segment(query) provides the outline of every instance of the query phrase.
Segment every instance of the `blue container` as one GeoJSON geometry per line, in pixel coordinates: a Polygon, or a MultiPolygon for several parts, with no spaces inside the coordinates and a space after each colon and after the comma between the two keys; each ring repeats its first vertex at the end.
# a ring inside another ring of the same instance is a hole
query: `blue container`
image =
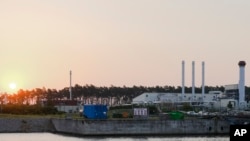
{"type": "Polygon", "coordinates": [[[84,108],[83,115],[83,116],[89,119],[107,119],[107,105],[84,105],[83,110],[84,108]]]}

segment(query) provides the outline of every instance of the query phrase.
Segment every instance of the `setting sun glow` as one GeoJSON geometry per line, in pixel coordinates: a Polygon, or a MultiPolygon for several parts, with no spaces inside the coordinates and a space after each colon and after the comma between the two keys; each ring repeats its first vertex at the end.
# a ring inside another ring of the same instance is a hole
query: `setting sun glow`
{"type": "Polygon", "coordinates": [[[9,86],[9,88],[13,90],[16,89],[16,84],[14,83],[10,83],[9,86]]]}

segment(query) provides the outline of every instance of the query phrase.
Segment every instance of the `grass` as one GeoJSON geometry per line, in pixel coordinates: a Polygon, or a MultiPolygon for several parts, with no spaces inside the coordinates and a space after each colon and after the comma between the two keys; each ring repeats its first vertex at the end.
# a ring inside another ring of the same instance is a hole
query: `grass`
{"type": "Polygon", "coordinates": [[[131,115],[132,115],[132,109],[115,109],[113,110],[109,110],[108,113],[107,113],[109,118],[113,118],[112,117],[114,113],[118,113],[123,114],[121,113],[126,112],[131,115]]]}
{"type": "MultiPolygon", "coordinates": [[[[79,120],[86,119],[83,117],[79,115],[81,114],[77,113],[70,113],[72,114],[65,113],[61,113],[63,114],[59,114],[43,115],[31,115],[33,114],[23,115],[7,114],[0,114],[0,119],[3,118],[9,118],[7,119],[16,118],[53,118],[64,119],[66,118],[79,120]]],[[[132,109],[115,109],[113,110],[109,110],[107,114],[108,114],[108,119],[111,120],[124,119],[131,120],[134,118],[112,118],[112,116],[114,113],[118,113],[123,114],[121,113],[126,112],[131,115],[133,114],[132,111],[133,113],[132,109]]],[[[148,119],[158,119],[158,117],[153,116],[149,116],[151,117],[148,117],[148,119]]]]}
{"type": "MultiPolygon", "coordinates": [[[[65,118],[66,116],[66,114],[62,114],[58,115],[60,114],[56,115],[21,115],[7,114],[0,114],[0,118],[65,118]]],[[[72,113],[72,118],[77,118],[77,115],[73,114],[72,113]]],[[[80,117],[79,115],[78,117],[80,117]]]]}

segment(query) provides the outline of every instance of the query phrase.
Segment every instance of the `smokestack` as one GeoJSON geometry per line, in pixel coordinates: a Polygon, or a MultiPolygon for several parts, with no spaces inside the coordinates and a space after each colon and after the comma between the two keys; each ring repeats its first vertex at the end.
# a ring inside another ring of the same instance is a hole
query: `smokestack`
{"type": "Polygon", "coordinates": [[[72,71],[70,69],[70,86],[69,90],[70,94],[70,100],[72,100],[72,71]]]}
{"type": "Polygon", "coordinates": [[[195,90],[195,63],[196,62],[192,61],[192,98],[194,98],[195,90]]]}
{"type": "Polygon", "coordinates": [[[186,62],[182,61],[182,97],[184,97],[185,91],[185,63],[186,62]]]}
{"type": "Polygon", "coordinates": [[[203,60],[202,65],[202,100],[204,98],[205,90],[205,64],[203,60]]]}
{"type": "Polygon", "coordinates": [[[239,61],[238,66],[239,64],[239,70],[240,68],[239,77],[240,77],[239,80],[238,89],[239,87],[239,104],[243,106],[243,105],[245,101],[245,65],[246,65],[245,61],[239,61]]]}

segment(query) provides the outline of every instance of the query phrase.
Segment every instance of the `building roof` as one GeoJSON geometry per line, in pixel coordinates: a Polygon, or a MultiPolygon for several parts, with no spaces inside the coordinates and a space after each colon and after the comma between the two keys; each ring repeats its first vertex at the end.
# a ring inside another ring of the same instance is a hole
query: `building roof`
{"type": "Polygon", "coordinates": [[[220,96],[217,90],[216,93],[211,92],[213,93],[204,94],[204,97],[202,97],[202,94],[198,93],[197,92],[194,96],[190,93],[186,94],[185,93],[183,97],[181,93],[158,93],[154,92],[150,93],[147,92],[142,94],[138,96],[133,99],[132,103],[138,103],[136,104],[143,103],[152,103],[169,102],[205,102],[217,101],[220,96]]]}

